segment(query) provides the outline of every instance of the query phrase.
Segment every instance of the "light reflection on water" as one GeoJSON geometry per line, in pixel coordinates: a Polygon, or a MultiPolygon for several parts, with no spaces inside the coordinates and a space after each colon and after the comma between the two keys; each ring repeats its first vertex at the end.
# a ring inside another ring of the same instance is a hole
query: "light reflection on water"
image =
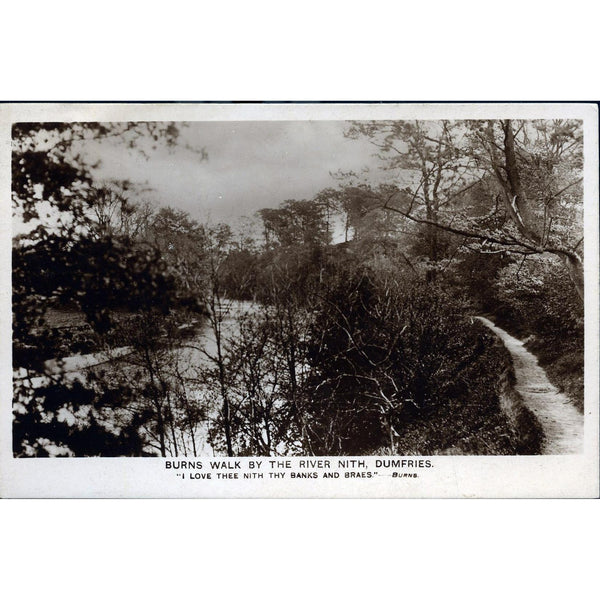
{"type": "MultiPolygon", "coordinates": [[[[210,397],[210,391],[205,387],[195,387],[202,380],[201,371],[215,366],[214,360],[209,359],[217,355],[216,337],[211,323],[208,319],[198,331],[172,354],[170,367],[176,368],[189,386],[186,391],[192,403],[203,405],[207,417],[198,423],[194,431],[194,444],[190,433],[182,430],[177,433],[177,456],[214,456],[215,453],[208,442],[208,431],[211,423],[217,416],[220,410],[220,403],[210,397]]],[[[133,375],[136,370],[136,361],[131,348],[121,347],[84,355],[80,354],[49,360],[44,363],[45,374],[32,374],[21,368],[13,372],[14,381],[25,388],[37,388],[49,384],[53,378],[60,378],[63,382],[85,381],[87,371],[103,369],[119,371],[133,375]]],[[[222,342],[226,343],[228,338],[236,333],[239,317],[256,312],[258,304],[248,301],[223,301],[219,313],[222,342]]],[[[72,424],[77,416],[62,408],[61,419],[72,424]]],[[[168,455],[175,455],[175,445],[170,440],[168,455]]],[[[156,447],[147,447],[147,451],[156,451],[156,447]]],[[[58,448],[51,455],[60,453],[58,448]]]]}

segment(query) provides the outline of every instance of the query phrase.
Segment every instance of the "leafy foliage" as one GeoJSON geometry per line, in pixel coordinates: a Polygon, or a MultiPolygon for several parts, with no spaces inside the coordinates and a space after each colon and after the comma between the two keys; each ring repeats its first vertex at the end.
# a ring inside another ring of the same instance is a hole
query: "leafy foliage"
{"type": "MultiPolygon", "coordinates": [[[[143,440],[139,431],[146,416],[142,412],[124,420],[131,389],[121,385],[117,393],[106,383],[78,378],[73,382],[60,373],[48,376],[45,362],[57,347],[56,333],[44,323],[47,309],[58,306],[71,306],[82,312],[94,334],[91,339],[97,343],[115,327],[114,313],[118,311],[168,313],[178,306],[198,307],[177,288],[175,278],[163,260],[159,249],[141,244],[130,236],[116,236],[99,220],[94,221],[90,206],[96,201],[96,208],[105,210],[109,202],[93,186],[92,166],[78,150],[86,140],[115,136],[134,150],[142,140],[142,134],[149,134],[152,140],[172,145],[178,136],[177,128],[170,125],[132,123],[118,124],[82,123],[23,123],[13,125],[13,200],[16,214],[25,222],[34,224],[28,233],[15,238],[13,246],[13,354],[15,409],[13,440],[15,454],[41,456],[49,453],[87,455],[142,454],[143,440]],[[40,219],[40,206],[44,202],[50,209],[50,219],[40,219]]],[[[123,215],[127,207],[123,200],[119,205],[123,215]]]]}
{"type": "Polygon", "coordinates": [[[311,375],[307,383],[308,408],[310,416],[311,448],[318,454],[362,454],[376,452],[383,448],[394,455],[399,449],[420,454],[437,453],[455,444],[465,444],[465,437],[474,435],[480,443],[469,442],[469,450],[474,453],[501,453],[514,451],[515,439],[502,428],[503,421],[494,385],[501,370],[510,366],[506,354],[498,351],[489,335],[464,320],[461,308],[439,289],[396,285],[365,273],[356,273],[353,277],[346,274],[329,292],[320,306],[309,348],[311,375]],[[411,443],[407,442],[414,434],[416,423],[422,430],[426,422],[429,435],[411,443]],[[506,437],[496,437],[501,430],[506,437]]]}

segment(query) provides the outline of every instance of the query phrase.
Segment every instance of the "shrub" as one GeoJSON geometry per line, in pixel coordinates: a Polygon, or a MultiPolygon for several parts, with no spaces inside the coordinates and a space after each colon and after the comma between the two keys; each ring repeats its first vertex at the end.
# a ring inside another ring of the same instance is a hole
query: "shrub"
{"type": "Polygon", "coordinates": [[[494,336],[478,323],[473,323],[462,312],[461,306],[440,289],[431,285],[403,285],[367,272],[352,274],[341,274],[318,306],[308,354],[311,370],[306,389],[311,426],[311,446],[320,454],[362,454],[376,452],[431,454],[459,446],[470,453],[511,453],[516,451],[517,441],[500,409],[496,384],[499,376],[511,363],[504,348],[497,344],[494,336]]]}

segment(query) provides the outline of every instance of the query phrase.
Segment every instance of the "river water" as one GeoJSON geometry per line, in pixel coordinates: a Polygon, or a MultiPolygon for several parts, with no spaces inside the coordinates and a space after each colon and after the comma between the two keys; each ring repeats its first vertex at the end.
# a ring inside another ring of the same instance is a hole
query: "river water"
{"type": "MultiPolygon", "coordinates": [[[[84,381],[88,370],[104,367],[110,372],[111,365],[116,369],[128,369],[133,351],[131,347],[121,347],[85,355],[79,354],[49,360],[44,363],[45,374],[33,376],[23,369],[13,371],[13,377],[16,382],[21,382],[27,387],[37,388],[50,383],[52,378],[60,377],[64,381],[84,381]]],[[[192,380],[197,377],[198,369],[209,367],[215,364],[211,357],[217,356],[217,345],[214,331],[209,320],[190,338],[185,341],[172,357],[182,377],[192,380]]],[[[208,430],[210,421],[215,418],[221,407],[212,405],[208,410],[207,419],[197,425],[192,443],[191,434],[182,432],[178,444],[178,455],[182,456],[182,450],[187,448],[187,454],[201,456],[215,456],[213,450],[208,443],[208,430]]],[[[221,336],[224,342],[237,331],[238,317],[256,312],[258,304],[247,301],[223,301],[217,313],[220,319],[221,336]]],[[[187,390],[191,401],[206,403],[206,390],[201,388],[187,390]]],[[[64,413],[60,418],[74,425],[75,416],[62,409],[64,413]]],[[[174,454],[174,447],[172,443],[170,455],[174,454]]]]}

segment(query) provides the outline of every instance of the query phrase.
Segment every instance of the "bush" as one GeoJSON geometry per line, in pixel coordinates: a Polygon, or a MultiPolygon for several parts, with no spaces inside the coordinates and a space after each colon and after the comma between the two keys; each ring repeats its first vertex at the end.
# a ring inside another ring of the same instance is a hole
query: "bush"
{"type": "Polygon", "coordinates": [[[308,351],[311,373],[306,388],[311,426],[311,445],[316,454],[364,454],[376,452],[432,454],[455,448],[474,454],[503,454],[518,452],[518,436],[509,426],[501,410],[496,385],[500,374],[510,366],[510,356],[489,331],[463,314],[461,306],[440,289],[431,285],[403,285],[367,272],[340,275],[319,304],[308,351]]]}
{"type": "Polygon", "coordinates": [[[495,312],[498,324],[515,335],[528,338],[527,347],[538,357],[540,366],[544,367],[551,381],[560,389],[568,394],[579,409],[583,410],[584,326],[583,306],[569,278],[565,268],[556,257],[540,257],[528,261],[522,265],[517,279],[518,264],[503,270],[496,286],[498,308],[495,312]]]}

